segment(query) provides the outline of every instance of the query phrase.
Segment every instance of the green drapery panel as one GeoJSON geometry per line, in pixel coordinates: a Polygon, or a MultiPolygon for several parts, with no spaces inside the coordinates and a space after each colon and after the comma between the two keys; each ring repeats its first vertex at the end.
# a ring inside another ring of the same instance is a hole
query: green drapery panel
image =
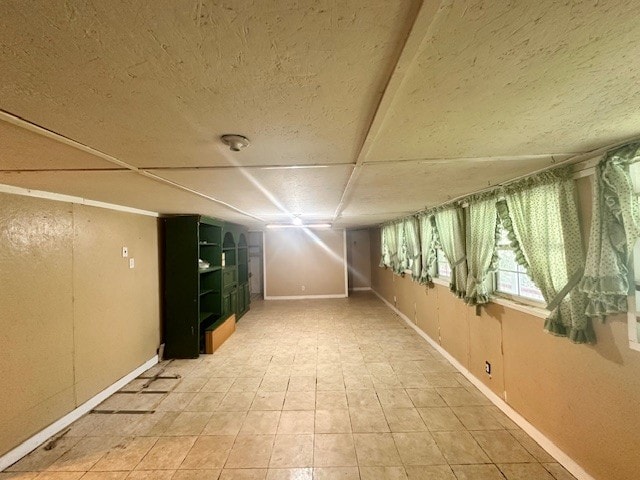
{"type": "Polygon", "coordinates": [[[404,231],[407,260],[411,260],[410,265],[411,266],[412,278],[414,281],[419,279],[421,272],[420,252],[421,247],[420,244],[418,220],[414,217],[410,217],[404,220],[404,231]]]}
{"type": "Polygon", "coordinates": [[[528,179],[526,183],[514,186],[505,190],[505,201],[500,201],[497,205],[503,225],[507,229],[518,260],[528,271],[529,275],[541,291],[551,313],[545,322],[545,330],[555,335],[568,337],[575,343],[595,343],[595,337],[590,320],[585,314],[586,297],[576,288],[585,268],[576,203],[575,183],[564,171],[546,174],[528,179]]]}
{"type": "Polygon", "coordinates": [[[462,208],[455,207],[440,211],[434,214],[437,238],[442,249],[446,256],[451,268],[450,290],[457,296],[461,298],[465,298],[467,277],[467,270],[465,244],[465,234],[464,213],[462,208]]]}
{"type": "Polygon", "coordinates": [[[629,165],[640,160],[640,143],[634,143],[615,150],[608,153],[597,166],[593,186],[593,199],[592,218],[585,272],[579,288],[589,297],[586,312],[589,317],[599,317],[602,321],[608,314],[627,312],[627,297],[631,292],[629,281],[629,263],[634,244],[640,236],[640,210],[629,172],[629,165]]]}
{"type": "Polygon", "coordinates": [[[379,267],[389,267],[389,259],[387,242],[386,237],[386,231],[387,227],[383,225],[380,229],[380,260],[379,267]]]}
{"type": "Polygon", "coordinates": [[[381,231],[381,266],[393,268],[396,256],[396,232],[394,224],[387,224],[382,226],[381,231]]]}
{"type": "Polygon", "coordinates": [[[435,233],[433,225],[433,216],[424,214],[419,216],[420,236],[421,260],[421,270],[419,280],[420,284],[428,284],[432,283],[432,278],[431,273],[436,260],[435,241],[435,233]]]}
{"type": "Polygon", "coordinates": [[[468,273],[465,298],[466,303],[473,305],[488,303],[490,299],[486,281],[488,276],[496,267],[497,258],[496,253],[497,217],[496,198],[469,203],[468,212],[467,245],[467,259],[468,273]]]}
{"type": "Polygon", "coordinates": [[[396,239],[397,249],[396,260],[393,266],[393,271],[397,274],[404,274],[404,271],[407,267],[406,245],[405,241],[404,228],[404,222],[401,220],[394,223],[396,234],[396,239]]]}

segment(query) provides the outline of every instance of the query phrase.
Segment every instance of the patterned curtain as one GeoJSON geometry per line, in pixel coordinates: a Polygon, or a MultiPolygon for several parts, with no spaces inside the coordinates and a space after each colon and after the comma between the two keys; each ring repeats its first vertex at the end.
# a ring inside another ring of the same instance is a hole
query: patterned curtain
{"type": "Polygon", "coordinates": [[[500,201],[497,205],[502,223],[508,231],[518,262],[527,269],[530,276],[542,293],[551,313],[545,322],[545,330],[555,335],[568,337],[575,343],[595,343],[595,336],[589,319],[585,314],[586,298],[576,287],[583,274],[584,262],[576,203],[575,184],[567,168],[561,171],[547,172],[509,187],[505,193],[505,201],[500,201]]]}
{"type": "Polygon", "coordinates": [[[466,303],[473,305],[488,303],[490,299],[486,281],[489,274],[496,269],[497,263],[496,247],[497,229],[497,219],[496,198],[471,202],[468,208],[467,251],[467,257],[468,273],[465,298],[466,303]]]}
{"type": "Polygon", "coordinates": [[[396,227],[392,222],[386,225],[383,225],[380,233],[382,242],[381,250],[382,258],[380,267],[388,267],[393,269],[397,261],[397,252],[398,254],[396,238],[396,227]]]}
{"type": "Polygon", "coordinates": [[[465,246],[465,234],[464,213],[462,208],[454,207],[434,213],[435,223],[437,231],[437,236],[440,245],[447,258],[452,270],[450,282],[450,290],[457,296],[461,298],[465,298],[467,277],[467,268],[465,246]]]}
{"type": "Polygon", "coordinates": [[[388,247],[385,232],[386,234],[386,226],[382,226],[380,229],[380,254],[381,258],[380,260],[379,267],[389,267],[389,262],[388,247]]]}
{"type": "Polygon", "coordinates": [[[420,238],[421,262],[421,270],[419,280],[420,284],[432,284],[432,279],[431,272],[436,260],[435,243],[435,231],[433,225],[433,216],[424,214],[419,216],[420,238]]]}
{"type": "Polygon", "coordinates": [[[581,291],[585,292],[588,298],[586,313],[589,317],[596,317],[604,320],[605,315],[627,312],[627,297],[632,291],[629,281],[629,261],[635,242],[640,236],[640,209],[629,173],[629,165],[640,160],[640,143],[634,143],[608,153],[597,166],[593,187],[593,203],[591,229],[584,277],[580,285],[581,291]]]}
{"type": "Polygon", "coordinates": [[[394,225],[396,233],[396,243],[397,247],[396,260],[393,266],[393,270],[396,274],[403,275],[405,270],[408,266],[407,259],[406,245],[405,241],[404,222],[401,220],[395,223],[394,225]]]}
{"type": "Polygon", "coordinates": [[[414,217],[410,217],[404,220],[404,225],[405,241],[407,258],[410,262],[412,274],[412,278],[414,281],[419,279],[421,274],[420,249],[421,248],[420,244],[418,220],[414,217]]]}

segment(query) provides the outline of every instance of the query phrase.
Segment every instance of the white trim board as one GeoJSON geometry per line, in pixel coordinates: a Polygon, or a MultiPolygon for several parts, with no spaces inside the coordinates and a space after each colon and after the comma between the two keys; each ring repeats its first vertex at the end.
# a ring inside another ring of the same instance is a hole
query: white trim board
{"type": "Polygon", "coordinates": [[[314,299],[328,299],[343,298],[347,298],[348,294],[328,294],[324,295],[312,295],[290,296],[265,296],[264,299],[267,300],[291,300],[314,299]]]}
{"type": "Polygon", "coordinates": [[[521,428],[531,437],[547,452],[579,480],[596,480],[591,476],[585,470],[558,447],[553,442],[518,413],[476,377],[448,352],[424,332],[405,315],[376,291],[371,291],[377,296],[435,349],[447,359],[455,368],[508,417],[521,428]]]}
{"type": "Polygon", "coordinates": [[[87,413],[114,393],[126,385],[141,374],[158,363],[158,356],[156,355],[143,364],[90,399],[50,425],[34,435],[13,449],[8,452],[0,458],[0,472],[13,464],[43,444],[50,438],[87,413]]]}
{"type": "Polygon", "coordinates": [[[80,197],[61,194],[37,190],[28,189],[4,184],[0,184],[0,192],[18,195],[45,199],[55,201],[59,201],[90,206],[112,210],[154,217],[159,217],[159,213],[103,202],[87,199],[80,197]]]}
{"type": "Polygon", "coordinates": [[[354,287],[349,289],[351,291],[370,291],[373,289],[370,287],[354,287]]]}

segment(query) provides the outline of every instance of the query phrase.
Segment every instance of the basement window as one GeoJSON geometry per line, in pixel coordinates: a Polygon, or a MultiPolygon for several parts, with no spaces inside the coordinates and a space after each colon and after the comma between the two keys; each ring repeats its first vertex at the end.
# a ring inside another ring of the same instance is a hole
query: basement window
{"type": "Polygon", "coordinates": [[[508,238],[506,229],[500,228],[500,236],[496,246],[498,258],[498,263],[497,270],[495,274],[495,292],[499,295],[514,300],[526,303],[530,303],[535,306],[545,306],[545,301],[541,292],[521,265],[516,261],[516,256],[515,252],[511,246],[508,238]]]}
{"type": "Polygon", "coordinates": [[[436,274],[438,278],[451,279],[451,268],[449,263],[445,255],[443,250],[437,246],[436,251],[436,274]]]}

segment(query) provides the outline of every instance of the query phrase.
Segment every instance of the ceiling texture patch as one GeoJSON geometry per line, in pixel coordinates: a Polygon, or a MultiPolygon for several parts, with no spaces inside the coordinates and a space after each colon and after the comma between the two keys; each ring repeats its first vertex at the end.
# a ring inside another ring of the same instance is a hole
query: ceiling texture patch
{"type": "Polygon", "coordinates": [[[201,213],[261,228],[267,223],[289,222],[296,216],[343,227],[371,226],[557,164],[640,135],[640,91],[633,59],[640,57],[640,29],[633,0],[586,2],[521,2],[385,0],[214,1],[184,2],[161,0],[154,2],[123,2],[116,8],[109,2],[0,2],[0,183],[73,195],[163,213],[201,213]],[[220,137],[236,131],[250,139],[250,147],[233,152],[220,137]]]}

